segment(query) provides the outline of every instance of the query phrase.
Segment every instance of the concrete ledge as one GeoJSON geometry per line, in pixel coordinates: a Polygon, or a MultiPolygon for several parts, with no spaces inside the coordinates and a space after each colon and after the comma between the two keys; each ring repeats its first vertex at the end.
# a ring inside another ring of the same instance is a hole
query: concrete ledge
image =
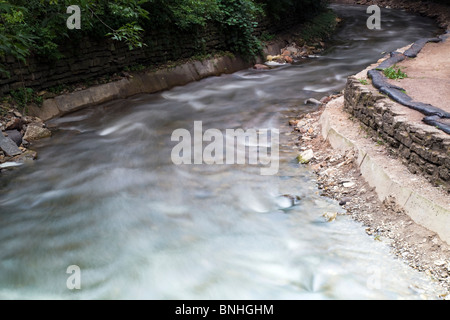
{"type": "Polygon", "coordinates": [[[387,98],[370,85],[361,83],[359,78],[364,78],[365,71],[358,75],[349,77],[347,83],[345,91],[345,110],[352,116],[360,121],[360,125],[368,132],[384,141],[399,158],[403,161],[410,171],[421,175],[436,186],[440,186],[450,192],[450,164],[447,160],[450,155],[450,135],[434,127],[422,122],[423,114],[399,104],[387,98]]]}
{"type": "Polygon", "coordinates": [[[437,233],[443,241],[450,244],[450,208],[434,201],[428,198],[419,190],[413,189],[404,183],[399,181],[398,177],[387,169],[378,161],[371,156],[370,151],[361,146],[354,140],[344,134],[336,121],[336,115],[332,115],[328,109],[325,109],[321,117],[320,122],[322,130],[322,136],[327,139],[333,148],[340,151],[345,152],[352,149],[357,151],[358,157],[357,161],[360,167],[360,171],[362,175],[371,187],[374,187],[380,200],[383,201],[389,196],[396,198],[397,202],[416,223],[423,226],[428,229],[437,233]]]}
{"type": "Polygon", "coordinates": [[[190,62],[171,68],[164,69],[153,72],[137,73],[131,78],[91,87],[87,89],[58,96],[52,99],[45,100],[41,108],[34,107],[30,109],[30,115],[38,117],[45,121],[88,107],[110,101],[115,99],[126,98],[137,94],[146,93],[155,93],[161,91],[166,90],[211,76],[218,76],[222,74],[227,74],[251,67],[251,64],[238,57],[223,56],[223,57],[209,59],[204,61],[198,61],[190,62]]]}

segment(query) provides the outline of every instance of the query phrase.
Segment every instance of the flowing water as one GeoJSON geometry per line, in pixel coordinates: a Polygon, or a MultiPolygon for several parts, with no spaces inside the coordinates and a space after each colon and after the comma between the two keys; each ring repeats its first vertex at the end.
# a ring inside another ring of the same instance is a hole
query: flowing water
{"type": "Polygon", "coordinates": [[[171,141],[171,133],[178,128],[193,130],[194,121],[202,121],[203,129],[280,128],[283,137],[288,113],[312,111],[302,103],[308,97],[318,98],[343,89],[347,76],[358,72],[381,57],[383,53],[402,47],[422,37],[433,36],[438,30],[431,20],[399,11],[384,10],[382,14],[382,31],[367,30],[365,7],[334,7],[345,23],[334,37],[332,48],[318,58],[264,72],[249,69],[234,74],[210,78],[158,94],[141,95],[81,111],[53,122],[59,129],[52,138],[34,145],[40,160],[1,174],[0,186],[0,298],[54,299],[416,299],[424,295],[435,297],[435,284],[391,255],[388,246],[365,235],[364,227],[344,215],[329,224],[322,216],[323,212],[342,211],[336,202],[319,196],[313,173],[295,163],[296,151],[281,144],[279,175],[262,176],[257,165],[173,165],[170,152],[177,142],[171,141]],[[73,264],[81,269],[81,290],[69,290],[65,284],[70,275],[66,271],[73,264]],[[295,207],[287,208],[281,194],[294,194],[302,199],[295,207]]]}

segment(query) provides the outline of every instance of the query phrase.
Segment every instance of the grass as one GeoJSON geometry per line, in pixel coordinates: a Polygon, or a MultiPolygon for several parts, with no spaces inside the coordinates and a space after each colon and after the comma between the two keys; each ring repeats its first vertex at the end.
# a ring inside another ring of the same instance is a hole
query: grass
{"type": "Polygon", "coordinates": [[[401,79],[407,78],[408,77],[407,74],[401,71],[401,68],[394,65],[394,66],[384,69],[383,73],[387,78],[396,80],[401,79]]]}
{"type": "Polygon", "coordinates": [[[365,79],[358,79],[359,82],[364,85],[368,85],[368,81],[365,79]]]}
{"type": "Polygon", "coordinates": [[[22,109],[22,113],[27,113],[27,106],[32,103],[36,104],[39,107],[41,107],[43,102],[43,98],[42,96],[38,96],[36,92],[31,88],[25,87],[23,87],[16,90],[11,91],[10,94],[12,102],[22,109]]]}

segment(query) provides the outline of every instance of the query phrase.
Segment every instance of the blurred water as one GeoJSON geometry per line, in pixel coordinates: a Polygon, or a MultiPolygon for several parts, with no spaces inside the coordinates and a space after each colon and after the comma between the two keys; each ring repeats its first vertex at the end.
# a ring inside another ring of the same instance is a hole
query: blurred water
{"type": "Polygon", "coordinates": [[[30,299],[54,298],[71,299],[420,299],[422,294],[435,298],[436,285],[394,258],[386,245],[367,236],[362,226],[342,215],[329,224],[321,214],[341,210],[336,203],[319,196],[312,172],[294,163],[295,152],[282,142],[280,172],[277,176],[261,176],[257,165],[173,165],[169,154],[176,143],[171,141],[171,133],[178,128],[192,129],[194,121],[202,121],[204,129],[279,128],[283,134],[287,131],[285,115],[292,110],[308,112],[315,109],[302,103],[308,97],[318,98],[342,89],[348,75],[358,72],[381,57],[383,53],[402,47],[422,37],[432,36],[437,30],[431,20],[399,11],[383,10],[381,32],[366,29],[365,7],[332,6],[345,21],[333,39],[333,46],[319,58],[265,72],[250,69],[225,76],[210,78],[158,94],[137,96],[81,111],[52,122],[61,129],[52,138],[36,145],[40,160],[1,175],[0,184],[0,299],[30,299]],[[75,264],[81,268],[81,290],[68,290],[66,268],[75,264]],[[288,193],[302,197],[299,205],[285,210],[289,205],[280,195],[288,193]]]}

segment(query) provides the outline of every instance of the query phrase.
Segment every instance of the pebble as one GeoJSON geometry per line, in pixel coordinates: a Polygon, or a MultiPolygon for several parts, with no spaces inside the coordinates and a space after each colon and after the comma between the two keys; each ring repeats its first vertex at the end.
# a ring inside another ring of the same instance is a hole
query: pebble
{"type": "Polygon", "coordinates": [[[344,182],[343,185],[343,187],[347,188],[351,188],[351,187],[355,186],[355,183],[353,182],[344,182]]]}
{"type": "Polygon", "coordinates": [[[434,261],[434,264],[437,266],[444,266],[446,263],[446,261],[442,260],[438,260],[434,261]]]}
{"type": "Polygon", "coordinates": [[[349,197],[345,197],[341,199],[339,203],[339,205],[343,206],[344,205],[351,201],[351,198],[349,197]]]}
{"type": "Polygon", "coordinates": [[[310,162],[314,157],[314,153],[312,149],[309,149],[299,154],[297,158],[300,164],[306,164],[310,162]]]}
{"type": "Polygon", "coordinates": [[[331,222],[335,220],[337,216],[337,213],[335,212],[327,212],[323,214],[323,218],[324,216],[327,220],[327,222],[331,222]]]}

